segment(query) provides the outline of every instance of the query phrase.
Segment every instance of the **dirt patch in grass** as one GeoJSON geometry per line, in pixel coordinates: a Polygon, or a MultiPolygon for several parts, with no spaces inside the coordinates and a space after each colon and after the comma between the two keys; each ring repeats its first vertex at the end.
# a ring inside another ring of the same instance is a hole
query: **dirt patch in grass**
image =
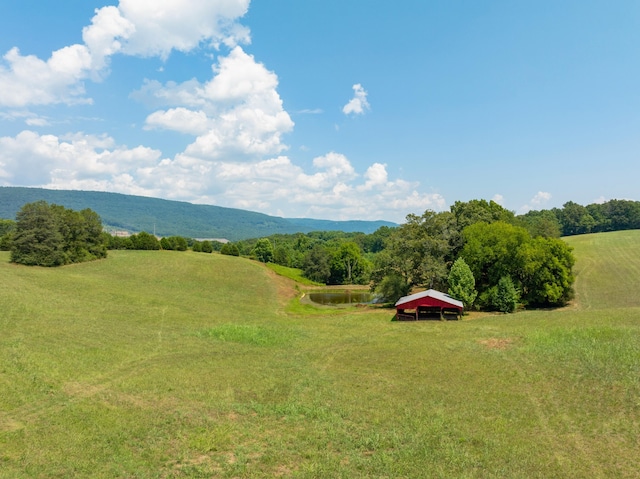
{"type": "Polygon", "coordinates": [[[265,267],[265,270],[276,286],[277,290],[277,294],[280,302],[282,306],[286,305],[287,303],[298,295],[298,291],[296,287],[296,282],[289,278],[284,277],[269,269],[265,267]]]}
{"type": "Polygon", "coordinates": [[[496,350],[504,350],[508,349],[514,345],[515,339],[513,338],[488,338],[490,339],[479,340],[478,342],[483,345],[489,349],[496,350]]]}
{"type": "Polygon", "coordinates": [[[0,432],[14,432],[22,429],[26,426],[20,422],[16,420],[9,418],[4,419],[0,417],[0,432]]]}

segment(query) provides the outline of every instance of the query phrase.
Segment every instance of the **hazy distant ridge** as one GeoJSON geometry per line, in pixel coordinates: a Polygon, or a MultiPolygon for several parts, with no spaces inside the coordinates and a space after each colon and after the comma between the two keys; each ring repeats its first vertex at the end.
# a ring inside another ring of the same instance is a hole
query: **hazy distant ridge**
{"type": "Polygon", "coordinates": [[[14,219],[16,214],[24,204],[42,200],[76,210],[90,208],[100,215],[104,224],[112,228],[126,230],[134,232],[145,231],[162,236],[179,235],[196,238],[225,238],[233,241],[270,235],[323,230],[332,230],[370,233],[382,226],[395,226],[394,223],[383,221],[336,221],[301,218],[288,219],[245,210],[208,205],[196,205],[190,203],[114,193],[70,190],[50,190],[38,188],[10,187],[0,187],[0,218],[14,219]]]}

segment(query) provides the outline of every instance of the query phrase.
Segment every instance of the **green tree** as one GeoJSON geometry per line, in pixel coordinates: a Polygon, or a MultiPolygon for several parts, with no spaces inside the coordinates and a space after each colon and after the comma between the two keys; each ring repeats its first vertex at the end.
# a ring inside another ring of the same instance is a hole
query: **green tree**
{"type": "Polygon", "coordinates": [[[492,223],[497,221],[501,221],[507,223],[515,223],[515,217],[514,213],[506,209],[494,201],[478,200],[471,200],[467,202],[456,201],[450,209],[455,218],[459,231],[473,224],[482,222],[487,223],[492,223]]]}
{"type": "Polygon", "coordinates": [[[327,284],[331,275],[331,254],[326,247],[318,244],[308,251],[304,258],[302,267],[304,276],[310,280],[327,284]]]}
{"type": "Polygon", "coordinates": [[[153,235],[144,231],[142,231],[130,237],[132,249],[139,250],[157,250],[161,249],[160,241],[153,235]]]}
{"type": "Polygon", "coordinates": [[[44,201],[40,201],[24,205],[17,216],[16,231],[12,243],[12,262],[32,265],[53,266],[92,260],[107,257],[107,244],[109,236],[103,233],[100,217],[89,208],[78,212],[55,204],[50,205],[44,201]]]}
{"type": "Polygon", "coordinates": [[[521,285],[523,301],[528,305],[541,306],[560,306],[566,304],[573,296],[573,289],[574,277],[572,271],[575,259],[572,253],[572,248],[560,239],[538,237],[520,247],[516,253],[517,261],[521,266],[516,273],[521,285]]]}
{"type": "Polygon", "coordinates": [[[448,212],[438,213],[428,210],[422,215],[408,215],[406,223],[393,230],[385,240],[385,249],[376,255],[371,276],[373,289],[377,291],[378,287],[386,276],[392,276],[400,277],[410,290],[415,287],[439,289],[446,285],[448,270],[447,262],[450,255],[450,242],[455,231],[452,214],[448,212]]]}
{"type": "Polygon", "coordinates": [[[233,256],[238,256],[240,255],[240,251],[238,247],[238,246],[233,243],[224,243],[221,248],[220,251],[221,254],[233,256]]]}
{"type": "Polygon", "coordinates": [[[390,302],[394,303],[402,297],[408,295],[410,291],[410,287],[406,282],[402,276],[394,274],[390,274],[383,277],[379,283],[375,291],[384,302],[390,302]]]}
{"type": "Polygon", "coordinates": [[[11,243],[13,235],[16,225],[15,221],[6,219],[0,219],[0,251],[9,251],[11,248],[11,243]]]}
{"type": "Polygon", "coordinates": [[[360,278],[365,270],[365,262],[360,247],[354,242],[343,242],[333,256],[330,267],[331,271],[331,277],[330,281],[335,284],[352,284],[360,278]]]}
{"type": "Polygon", "coordinates": [[[498,283],[492,290],[492,295],[491,302],[495,309],[504,313],[512,313],[516,310],[520,297],[519,293],[513,282],[509,276],[503,276],[498,282],[498,283]]]}
{"type": "Polygon", "coordinates": [[[272,262],[274,257],[274,249],[272,243],[266,238],[262,238],[257,241],[255,246],[252,251],[252,255],[259,261],[265,263],[272,262]]]}
{"type": "Polygon", "coordinates": [[[530,241],[531,237],[525,228],[498,221],[490,224],[484,223],[476,223],[464,229],[463,236],[466,242],[460,254],[470,268],[476,281],[476,287],[479,293],[478,300],[480,307],[490,306],[485,302],[490,298],[482,293],[496,285],[503,276],[515,275],[521,268],[521,259],[516,254],[520,246],[530,241]]]}
{"type": "Polygon", "coordinates": [[[591,216],[585,207],[576,203],[570,201],[564,204],[559,216],[560,221],[562,225],[562,231],[563,235],[573,235],[590,233],[596,225],[595,219],[591,216]]]}
{"type": "Polygon", "coordinates": [[[475,280],[471,270],[463,258],[459,258],[454,263],[451,268],[448,278],[449,286],[448,293],[450,296],[463,302],[465,309],[470,309],[472,306],[477,296],[477,292],[475,288],[475,280]]]}
{"type": "Polygon", "coordinates": [[[103,258],[107,256],[107,242],[102,230],[102,223],[98,214],[89,209],[78,211],[71,210],[58,205],[51,205],[52,213],[57,216],[59,229],[63,237],[63,247],[66,263],[74,263],[103,258]]]}
{"type": "Polygon", "coordinates": [[[208,240],[204,240],[201,244],[201,252],[206,253],[212,253],[213,251],[213,246],[212,242],[208,240]]]}
{"type": "Polygon", "coordinates": [[[167,237],[160,238],[160,245],[163,250],[186,251],[188,248],[188,243],[185,237],[178,236],[171,236],[167,237]]]}
{"type": "Polygon", "coordinates": [[[529,231],[532,237],[537,237],[537,236],[557,238],[561,236],[562,228],[557,216],[554,212],[550,210],[534,211],[532,210],[523,215],[518,217],[521,221],[523,226],[529,231]]]}
{"type": "Polygon", "coordinates": [[[50,205],[44,201],[40,201],[33,203],[25,204],[16,215],[16,226],[11,249],[11,261],[18,264],[45,266],[57,266],[65,264],[63,236],[60,232],[59,219],[54,213],[50,205]]]}

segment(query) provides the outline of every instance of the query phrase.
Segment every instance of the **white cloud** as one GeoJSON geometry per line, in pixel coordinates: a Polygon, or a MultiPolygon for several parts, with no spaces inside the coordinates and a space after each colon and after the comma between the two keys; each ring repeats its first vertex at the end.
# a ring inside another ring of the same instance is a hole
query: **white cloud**
{"type": "Polygon", "coordinates": [[[440,194],[423,194],[416,191],[419,185],[401,180],[389,181],[385,165],[372,164],[363,175],[359,175],[345,156],[337,153],[331,153],[314,159],[313,165],[316,172],[306,172],[285,156],[251,163],[215,163],[212,172],[223,192],[218,195],[200,197],[199,202],[219,204],[223,201],[229,201],[229,206],[263,211],[272,214],[290,217],[307,217],[341,219],[387,219],[401,223],[408,213],[421,213],[427,209],[441,210],[445,208],[445,200],[440,194]]]}
{"type": "Polygon", "coordinates": [[[82,34],[84,44],[74,44],[52,52],[51,57],[46,61],[32,55],[22,56],[18,48],[9,49],[0,62],[0,106],[17,107],[36,105],[92,103],[85,95],[84,81],[88,79],[99,80],[108,66],[110,57],[118,53],[140,56],[159,56],[166,59],[173,50],[188,52],[206,41],[212,46],[223,44],[232,47],[240,43],[250,43],[250,31],[236,22],[247,12],[250,0],[165,0],[153,2],[145,2],[137,0],[121,0],[118,6],[109,6],[97,9],[90,25],[84,28],[82,34]]]}
{"type": "Polygon", "coordinates": [[[388,175],[386,169],[386,165],[378,163],[375,163],[369,167],[364,175],[366,179],[366,183],[362,186],[362,190],[371,190],[377,186],[384,185],[388,182],[388,175]]]}
{"type": "Polygon", "coordinates": [[[294,113],[303,114],[316,115],[324,113],[324,112],[322,109],[318,108],[314,109],[306,109],[300,110],[294,113]]]}
{"type": "Polygon", "coordinates": [[[130,148],[118,144],[109,136],[97,136],[78,133],[61,137],[24,131],[15,137],[0,137],[0,185],[25,185],[59,189],[77,189],[107,191],[157,197],[254,210],[291,217],[310,217],[336,219],[385,219],[402,222],[408,213],[420,213],[427,209],[442,210],[445,206],[444,198],[438,194],[426,194],[418,192],[419,184],[398,179],[390,180],[385,165],[377,163],[371,165],[360,175],[344,155],[333,152],[313,159],[313,171],[305,171],[284,155],[250,162],[203,159],[183,153],[172,159],[162,158],[159,151],[141,146],[130,148]]]}
{"type": "Polygon", "coordinates": [[[123,52],[132,55],[168,57],[172,50],[187,52],[206,42],[215,47],[222,44],[232,47],[238,44],[250,42],[250,34],[248,29],[237,23],[238,19],[245,15],[248,9],[250,0],[166,0],[150,2],[137,0],[120,0],[118,8],[122,16],[135,25],[135,32],[129,36],[123,46],[123,52]]]}
{"type": "Polygon", "coordinates": [[[110,191],[120,191],[115,186],[114,180],[124,174],[135,176],[139,168],[157,163],[161,152],[141,146],[131,149],[121,146],[116,146],[114,140],[107,136],[97,136],[77,134],[62,138],[52,135],[40,135],[32,131],[23,131],[15,137],[0,137],[0,179],[4,184],[76,189],[86,185],[85,189],[91,189],[98,184],[115,187],[110,191]]]}
{"type": "Polygon", "coordinates": [[[24,110],[10,110],[12,111],[4,112],[0,111],[0,120],[11,121],[22,121],[29,126],[37,126],[35,127],[49,126],[50,122],[48,118],[40,116],[28,111],[24,110]]]}
{"type": "Polygon", "coordinates": [[[238,46],[233,49],[228,56],[220,57],[218,63],[213,65],[213,79],[203,84],[193,79],[181,84],[169,83],[165,86],[155,82],[148,82],[134,95],[141,100],[149,99],[153,103],[183,106],[163,111],[157,111],[147,117],[146,128],[163,128],[199,136],[185,151],[186,155],[206,159],[235,158],[254,159],[283,152],[287,147],[282,141],[282,136],[292,130],[294,124],[287,112],[283,109],[282,101],[277,91],[278,77],[238,46]]]}
{"type": "Polygon", "coordinates": [[[539,191],[531,200],[531,204],[537,206],[542,205],[548,202],[552,197],[551,193],[539,191]]]}
{"type": "Polygon", "coordinates": [[[503,195],[499,194],[495,194],[492,199],[494,202],[502,206],[504,206],[504,199],[503,195]]]}
{"type": "Polygon", "coordinates": [[[159,128],[168,129],[180,132],[194,135],[205,134],[209,129],[212,123],[204,112],[191,110],[181,107],[162,111],[157,111],[147,117],[145,128],[148,129],[159,128]]]}
{"type": "Polygon", "coordinates": [[[522,214],[534,209],[541,209],[552,199],[552,194],[547,192],[539,191],[529,202],[520,208],[519,213],[522,214]]]}
{"type": "Polygon", "coordinates": [[[91,66],[91,57],[87,47],[80,45],[74,45],[53,52],[51,58],[46,62],[32,55],[23,56],[16,47],[6,53],[3,58],[5,65],[0,62],[0,106],[17,107],[23,107],[29,105],[44,105],[58,103],[76,104],[91,102],[83,96],[85,92],[82,82],[87,76],[91,66]]]}
{"type": "Polygon", "coordinates": [[[352,87],[354,91],[354,97],[344,106],[342,110],[344,114],[348,115],[352,114],[356,115],[363,114],[371,108],[367,99],[368,93],[364,89],[361,84],[356,84],[352,87]]]}
{"type": "Polygon", "coordinates": [[[117,7],[111,6],[96,10],[95,15],[92,20],[92,24],[84,28],[82,34],[83,40],[91,54],[92,60],[92,68],[94,72],[98,72],[107,66],[108,58],[122,50],[122,41],[124,41],[136,32],[136,25],[129,20],[123,17],[117,7]]]}

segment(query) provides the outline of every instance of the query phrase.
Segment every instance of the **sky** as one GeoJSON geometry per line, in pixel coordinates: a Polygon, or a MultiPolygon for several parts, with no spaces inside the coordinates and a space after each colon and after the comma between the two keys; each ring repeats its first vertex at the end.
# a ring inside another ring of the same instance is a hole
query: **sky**
{"type": "Polygon", "coordinates": [[[636,0],[405,0],[399,3],[379,0],[64,0],[1,0],[0,15],[0,185],[114,192],[244,209],[289,218],[384,220],[402,223],[408,214],[447,210],[455,201],[493,200],[515,213],[560,207],[569,200],[585,205],[615,199],[640,200],[640,3],[636,0]]]}

